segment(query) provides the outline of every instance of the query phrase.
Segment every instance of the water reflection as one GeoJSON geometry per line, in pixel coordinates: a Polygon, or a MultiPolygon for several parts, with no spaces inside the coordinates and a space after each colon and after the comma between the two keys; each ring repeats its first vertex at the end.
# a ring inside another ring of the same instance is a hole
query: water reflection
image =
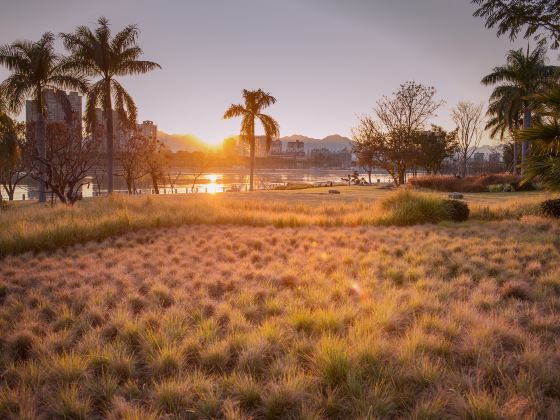
{"type": "MultiPolygon", "coordinates": [[[[213,194],[231,191],[245,191],[249,189],[249,174],[247,170],[234,170],[231,169],[202,175],[193,186],[193,174],[180,174],[172,187],[168,184],[160,186],[160,194],[206,193],[213,194]]],[[[280,170],[268,169],[258,169],[255,174],[255,188],[260,190],[271,189],[291,183],[307,183],[315,185],[327,185],[341,182],[341,178],[347,176],[352,170],[312,169],[284,169],[280,170]]],[[[31,184],[17,187],[14,199],[19,200],[37,199],[37,187],[31,184]]],[[[98,195],[98,187],[91,178],[89,183],[82,187],[82,197],[90,197],[98,195]]],[[[142,194],[151,194],[155,192],[147,180],[137,183],[137,193],[142,194]]],[[[379,173],[372,175],[372,183],[391,181],[387,174],[379,173]]],[[[117,192],[126,193],[126,186],[121,178],[115,178],[115,187],[117,192]]],[[[366,173],[359,175],[367,179],[366,173]]],[[[101,193],[107,191],[102,188],[101,193]]],[[[7,199],[6,193],[2,196],[7,199]]]]}

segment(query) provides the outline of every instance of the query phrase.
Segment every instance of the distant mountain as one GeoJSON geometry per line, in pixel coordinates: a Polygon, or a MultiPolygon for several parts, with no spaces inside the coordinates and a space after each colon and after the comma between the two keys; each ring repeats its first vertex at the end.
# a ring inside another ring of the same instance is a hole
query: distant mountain
{"type": "Polygon", "coordinates": [[[279,139],[285,143],[292,141],[302,141],[306,144],[304,145],[306,151],[314,149],[322,148],[326,148],[332,151],[340,150],[346,148],[350,148],[351,139],[337,134],[330,135],[322,139],[311,138],[303,135],[295,134],[296,135],[286,136],[279,139]]]}
{"type": "MultiPolygon", "coordinates": [[[[193,151],[197,150],[204,151],[214,150],[217,148],[208,145],[201,139],[191,134],[170,134],[160,131],[157,134],[159,140],[163,142],[172,152],[181,151],[193,151]]],[[[340,150],[346,148],[350,148],[350,139],[336,134],[328,136],[322,139],[313,138],[298,134],[294,134],[280,138],[286,148],[289,141],[303,141],[305,144],[305,151],[321,148],[326,148],[332,151],[340,150]]]]}
{"type": "Polygon", "coordinates": [[[193,135],[189,134],[170,134],[160,131],[158,131],[157,135],[158,139],[168,146],[171,151],[175,152],[180,150],[184,151],[207,150],[210,148],[204,141],[197,137],[193,135]]]}

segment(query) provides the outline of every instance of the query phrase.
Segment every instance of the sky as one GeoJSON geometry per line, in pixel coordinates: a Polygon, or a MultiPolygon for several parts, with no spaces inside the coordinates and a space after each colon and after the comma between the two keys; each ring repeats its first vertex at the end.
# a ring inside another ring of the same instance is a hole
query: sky
{"type": "MultiPolygon", "coordinates": [[[[230,104],[241,102],[241,89],[264,89],[277,98],[278,102],[266,111],[280,123],[282,136],[296,134],[319,138],[332,134],[349,135],[358,115],[370,112],[378,99],[395,91],[401,83],[410,80],[433,86],[437,89],[437,98],[446,101],[432,121],[448,129],[454,128],[449,114],[458,101],[465,100],[486,104],[491,88],[480,85],[480,78],[505,61],[505,53],[512,48],[526,47],[526,41],[511,42],[507,37],[497,38],[494,31],[485,29],[483,19],[472,17],[475,7],[467,0],[112,0],[1,0],[0,45],[19,39],[37,40],[45,32],[72,32],[79,24],[94,27],[100,15],[108,18],[115,33],[129,23],[138,24],[141,31],[139,42],[146,59],[158,62],[163,68],[149,74],[122,78],[121,82],[134,98],[139,109],[139,120],[153,120],[160,130],[170,133],[193,134],[210,143],[216,144],[239,131],[240,120],[223,121],[223,113],[230,104]]],[[[558,54],[550,53],[551,64],[558,64],[558,54]]],[[[0,68],[1,81],[9,74],[4,68],[0,68]]],[[[60,54],[65,51],[59,42],[60,54]]]]}

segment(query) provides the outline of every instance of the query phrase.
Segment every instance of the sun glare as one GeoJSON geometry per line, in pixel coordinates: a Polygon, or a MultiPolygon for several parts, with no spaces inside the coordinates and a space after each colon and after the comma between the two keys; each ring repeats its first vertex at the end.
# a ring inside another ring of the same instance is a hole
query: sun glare
{"type": "Polygon", "coordinates": [[[208,174],[208,179],[209,179],[211,183],[215,183],[217,180],[218,176],[214,174],[210,174],[209,176],[208,174]]]}

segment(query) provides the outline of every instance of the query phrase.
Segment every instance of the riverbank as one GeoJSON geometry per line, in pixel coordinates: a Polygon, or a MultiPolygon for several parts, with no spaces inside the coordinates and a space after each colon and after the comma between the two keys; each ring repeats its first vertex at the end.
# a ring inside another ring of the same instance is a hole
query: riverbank
{"type": "MultiPolygon", "coordinates": [[[[379,202],[395,192],[377,187],[336,187],[340,194],[329,194],[330,187],[288,191],[259,191],[251,193],[229,193],[216,195],[162,196],[134,196],[118,195],[85,199],[72,207],[61,205],[50,206],[27,202],[15,203],[0,213],[0,257],[32,251],[50,251],[63,247],[94,240],[99,240],[133,231],[194,224],[292,227],[301,226],[350,226],[403,224],[393,214],[379,206],[379,202]]],[[[464,194],[471,209],[471,220],[514,220],[526,215],[536,214],[538,203],[547,196],[542,193],[488,193],[464,194]]],[[[443,197],[447,195],[439,193],[432,196],[443,197]]]]}

